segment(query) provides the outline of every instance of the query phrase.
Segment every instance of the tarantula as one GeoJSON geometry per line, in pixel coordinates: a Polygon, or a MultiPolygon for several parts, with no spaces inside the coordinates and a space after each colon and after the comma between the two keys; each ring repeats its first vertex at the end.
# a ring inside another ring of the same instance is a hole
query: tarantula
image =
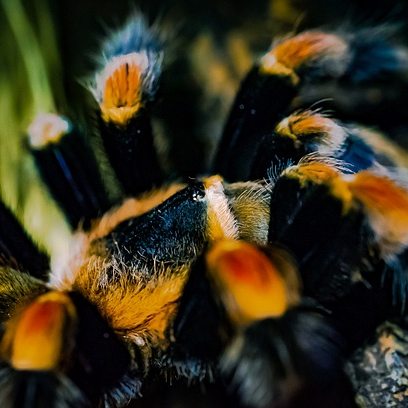
{"type": "Polygon", "coordinates": [[[328,83],[333,89],[404,80],[407,67],[407,51],[375,29],[353,34],[309,30],[277,41],[265,55],[256,62],[240,86],[219,144],[211,175],[188,180],[172,180],[161,165],[150,117],[161,75],[165,40],[157,27],[152,27],[138,14],[103,44],[101,65],[88,85],[97,105],[97,124],[104,149],[126,199],[119,203],[111,202],[88,141],[68,118],[54,113],[40,114],[28,128],[29,146],[41,175],[74,230],[71,252],[50,267],[48,258],[38,250],[4,204],[0,208],[0,308],[2,321],[0,393],[3,407],[122,406],[143,403],[143,394],[167,385],[181,393],[193,384],[220,384],[215,396],[230,405],[262,407],[303,406],[354,406],[352,390],[343,369],[344,360],[372,335],[381,321],[404,314],[407,288],[408,196],[403,170],[407,162],[405,153],[374,131],[335,120],[322,112],[301,106],[305,90],[328,83]]]}

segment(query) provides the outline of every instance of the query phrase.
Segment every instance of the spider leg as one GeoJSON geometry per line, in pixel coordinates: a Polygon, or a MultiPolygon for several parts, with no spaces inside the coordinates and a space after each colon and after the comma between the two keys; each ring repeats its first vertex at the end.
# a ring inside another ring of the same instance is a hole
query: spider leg
{"type": "Polygon", "coordinates": [[[143,16],[135,14],[121,30],[115,33],[103,44],[102,51],[104,60],[100,71],[95,74],[91,90],[99,106],[98,113],[98,120],[100,132],[107,156],[127,196],[134,196],[161,184],[163,177],[153,139],[150,109],[156,93],[160,76],[163,57],[163,44],[162,35],[153,27],[149,27],[143,16]]]}
{"type": "Polygon", "coordinates": [[[131,369],[131,356],[126,344],[114,333],[95,307],[79,294],[47,290],[15,311],[12,317],[6,324],[1,343],[1,352],[2,364],[0,370],[2,401],[6,406],[47,406],[51,407],[66,406],[89,406],[104,398],[112,402],[122,403],[137,394],[140,385],[135,378],[132,388],[126,383],[128,389],[118,390],[131,369]]]}
{"type": "Polygon", "coordinates": [[[373,308],[367,320],[372,317],[372,326],[378,324],[387,316],[398,314],[405,307],[407,280],[402,265],[405,265],[407,238],[406,216],[408,208],[408,195],[406,189],[387,174],[377,173],[373,170],[367,170],[351,175],[344,175],[334,168],[318,162],[304,162],[285,171],[277,181],[272,191],[269,242],[281,245],[290,251],[298,263],[304,286],[304,294],[314,298],[324,305],[330,302],[348,297],[356,284],[364,293],[364,285],[372,289],[367,296],[378,297],[378,293],[383,293],[381,305],[373,308]]]}
{"type": "Polygon", "coordinates": [[[169,336],[171,343],[162,357],[158,361],[161,373],[165,372],[170,379],[186,378],[190,384],[196,381],[211,383],[217,380],[217,362],[222,352],[232,335],[232,326],[227,317],[225,310],[214,295],[212,286],[207,276],[205,258],[202,254],[192,266],[179,303],[176,316],[169,326],[169,336]]]}
{"type": "Polygon", "coordinates": [[[306,307],[301,305],[301,289],[297,268],[289,254],[280,248],[258,248],[242,241],[219,241],[212,246],[206,256],[208,277],[215,297],[223,306],[231,327],[229,340],[221,357],[221,371],[232,383],[234,391],[240,395],[242,403],[257,407],[276,406],[292,406],[293,400],[301,395],[314,394],[315,400],[324,399],[327,389],[332,390],[337,387],[342,376],[342,362],[344,350],[344,340],[334,327],[324,311],[316,305],[306,307]]]}
{"type": "Polygon", "coordinates": [[[392,24],[386,24],[358,29],[356,26],[353,32],[346,35],[354,54],[361,54],[350,67],[347,76],[341,82],[331,81],[324,81],[307,84],[301,89],[294,105],[295,109],[309,107],[318,101],[322,101],[319,105],[322,109],[334,112],[334,116],[344,121],[353,121],[380,129],[386,133],[391,138],[395,136],[396,129],[406,123],[406,117],[404,107],[406,105],[408,84],[406,75],[408,60],[408,52],[405,44],[398,42],[401,38],[398,28],[392,24]]]}
{"type": "Polygon", "coordinates": [[[378,133],[355,125],[342,123],[321,113],[306,110],[293,113],[278,123],[273,131],[265,134],[254,157],[250,178],[254,180],[265,178],[272,173],[280,173],[284,168],[297,163],[306,155],[311,154],[318,156],[323,160],[328,159],[340,160],[343,164],[343,171],[352,173],[379,165],[396,167],[407,165],[407,154],[378,133]]]}
{"type": "Polygon", "coordinates": [[[28,130],[30,149],[40,174],[51,194],[60,206],[72,228],[76,230],[80,225],[85,228],[89,228],[91,221],[100,216],[109,208],[111,204],[100,175],[93,153],[82,134],[72,124],[67,118],[54,114],[40,114],[33,121],[28,130]]]}
{"type": "Polygon", "coordinates": [[[244,404],[255,407],[277,406],[282,407],[308,407],[313,406],[356,407],[351,387],[342,371],[343,355],[343,338],[322,314],[312,309],[298,307],[290,310],[278,319],[269,318],[254,322],[237,335],[226,350],[221,362],[224,374],[232,379],[234,390],[239,393],[244,404]],[[340,398],[334,398],[340,388],[342,390],[340,398]]]}
{"type": "Polygon", "coordinates": [[[337,168],[318,161],[302,160],[299,164],[284,171],[272,189],[269,241],[275,246],[269,250],[269,263],[277,268],[272,270],[260,262],[260,252],[251,255],[239,241],[226,244],[218,241],[207,254],[208,274],[215,298],[223,304],[234,334],[221,360],[223,371],[231,380],[245,404],[262,407],[276,403],[280,406],[310,406],[311,401],[318,406],[332,399],[340,388],[346,399],[337,402],[341,406],[354,406],[350,386],[342,371],[343,359],[364,342],[385,319],[399,315],[404,308],[406,297],[406,276],[403,272],[406,259],[406,238],[407,190],[387,173],[367,170],[345,175],[337,168]],[[284,262],[276,258],[277,246],[285,251],[284,262]],[[301,287],[292,284],[289,289],[288,283],[293,281],[293,276],[300,276],[301,287]],[[279,276],[283,279],[268,283],[267,276],[279,276]],[[286,250],[293,256],[294,265],[286,250]],[[261,284],[257,286],[257,275],[261,284]]]}
{"type": "Polygon", "coordinates": [[[47,291],[46,286],[44,282],[26,273],[8,266],[0,266],[0,322],[3,323],[7,321],[14,312],[17,309],[35,297],[47,291]]]}
{"type": "Polygon", "coordinates": [[[0,265],[16,268],[28,273],[34,277],[44,280],[47,278],[49,267],[49,260],[47,255],[38,249],[31,239],[10,210],[6,206],[0,199],[0,265]]]}
{"type": "Polygon", "coordinates": [[[303,86],[333,81],[340,86],[343,82],[357,84],[363,82],[380,80],[384,77],[401,75],[406,65],[406,51],[386,40],[378,41],[378,36],[359,40],[358,34],[337,34],[315,31],[308,31],[283,40],[275,45],[252,69],[244,80],[233,104],[219,147],[213,169],[222,175],[229,181],[247,180],[257,152],[264,137],[272,132],[277,123],[293,110],[293,103],[303,86]],[[377,55],[376,67],[371,69],[371,65],[366,62],[371,55],[377,55]]]}

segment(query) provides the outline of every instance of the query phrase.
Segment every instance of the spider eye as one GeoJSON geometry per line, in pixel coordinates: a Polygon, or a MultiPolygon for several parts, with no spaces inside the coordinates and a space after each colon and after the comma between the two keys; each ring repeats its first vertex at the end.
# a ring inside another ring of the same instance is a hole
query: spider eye
{"type": "Polygon", "coordinates": [[[192,199],[195,201],[203,201],[205,197],[205,192],[203,183],[197,183],[194,187],[192,194],[192,199]]]}

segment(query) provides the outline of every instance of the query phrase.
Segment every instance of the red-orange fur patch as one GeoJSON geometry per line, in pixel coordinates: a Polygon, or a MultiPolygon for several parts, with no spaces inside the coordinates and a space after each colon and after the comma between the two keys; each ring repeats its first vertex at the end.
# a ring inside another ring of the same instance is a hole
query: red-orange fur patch
{"type": "Polygon", "coordinates": [[[247,324],[255,320],[275,316],[279,316],[285,312],[288,306],[288,301],[285,284],[279,272],[266,255],[255,247],[243,241],[224,240],[216,242],[208,253],[207,258],[208,269],[218,288],[222,299],[231,318],[238,324],[247,324]]]}
{"type": "Polygon", "coordinates": [[[34,370],[38,371],[55,369],[61,361],[63,352],[65,352],[64,343],[66,336],[65,330],[67,326],[67,322],[72,323],[72,319],[75,315],[75,310],[73,305],[68,296],[61,292],[50,292],[37,298],[17,315],[10,323],[7,328],[2,344],[2,350],[7,354],[11,364],[15,369],[24,370],[34,370]]]}
{"type": "Polygon", "coordinates": [[[398,250],[398,247],[408,245],[408,191],[400,186],[390,179],[386,177],[374,174],[368,171],[362,171],[356,175],[350,183],[350,188],[354,195],[365,207],[371,219],[371,224],[375,231],[381,238],[385,250],[398,250]]]}
{"type": "Polygon", "coordinates": [[[303,33],[288,39],[276,45],[271,52],[273,53],[278,62],[291,69],[298,69],[301,65],[321,56],[323,54],[327,54],[331,55],[342,54],[346,51],[347,46],[343,39],[335,35],[321,32],[314,32],[313,31],[303,33]]]}
{"type": "Polygon", "coordinates": [[[289,169],[286,173],[289,177],[296,177],[303,184],[310,181],[316,183],[323,183],[328,182],[338,177],[339,177],[339,172],[334,168],[322,162],[314,161],[313,162],[303,163],[295,167],[289,169]]]}
{"type": "Polygon", "coordinates": [[[308,183],[321,184],[325,184],[328,188],[333,196],[338,198],[342,203],[343,209],[343,213],[347,212],[353,204],[353,196],[350,190],[349,185],[340,172],[335,168],[323,162],[313,161],[304,163],[289,169],[286,173],[289,177],[298,179],[301,186],[305,187],[308,183]]]}
{"type": "Polygon", "coordinates": [[[268,53],[261,59],[261,71],[267,74],[274,75],[286,76],[290,77],[293,83],[297,84],[299,80],[296,70],[304,64],[312,62],[320,57],[324,56],[332,57],[345,54],[347,50],[347,45],[343,39],[333,34],[329,34],[321,32],[317,32],[309,31],[287,39],[279,43],[268,53]]]}
{"type": "Polygon", "coordinates": [[[124,61],[124,63],[118,66],[106,80],[104,87],[103,98],[100,106],[103,119],[108,122],[113,122],[120,125],[125,125],[138,111],[142,105],[142,70],[138,65],[130,62],[124,61]]]}
{"type": "Polygon", "coordinates": [[[297,140],[299,136],[313,134],[318,134],[329,135],[337,126],[333,120],[318,113],[314,113],[309,111],[304,111],[290,116],[279,123],[276,130],[280,134],[291,138],[297,140]]]}

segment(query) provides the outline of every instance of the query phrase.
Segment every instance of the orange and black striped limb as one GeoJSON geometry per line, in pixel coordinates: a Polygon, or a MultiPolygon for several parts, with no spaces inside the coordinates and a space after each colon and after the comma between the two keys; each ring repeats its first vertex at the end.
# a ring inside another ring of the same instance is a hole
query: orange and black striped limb
{"type": "Polygon", "coordinates": [[[285,171],[277,181],[272,192],[269,242],[286,247],[293,255],[298,264],[303,286],[303,295],[313,298],[330,311],[333,324],[347,339],[349,349],[355,349],[384,319],[399,316],[405,309],[407,294],[407,244],[406,225],[408,209],[408,191],[386,175],[366,170],[353,175],[345,175],[326,164],[312,162],[300,164],[285,171]]]}
{"type": "Polygon", "coordinates": [[[154,101],[159,81],[163,56],[161,36],[153,28],[148,26],[144,18],[139,16],[130,19],[126,26],[106,41],[103,49],[105,61],[102,67],[95,75],[91,90],[98,104],[98,121],[100,133],[106,153],[126,196],[135,196],[160,185],[163,180],[163,176],[154,139],[151,122],[151,106],[154,101]]]}
{"type": "Polygon", "coordinates": [[[387,165],[401,163],[403,159],[402,154],[398,155],[394,152],[394,147],[390,141],[387,145],[390,149],[389,155],[383,152],[365,136],[366,130],[361,127],[344,124],[321,113],[306,110],[296,112],[279,122],[273,131],[269,134],[265,134],[254,157],[250,175],[250,179],[259,179],[268,178],[273,171],[283,171],[285,167],[296,164],[307,154],[314,154],[324,158],[340,160],[343,165],[343,171],[352,173],[382,164],[387,165]]]}
{"type": "Polygon", "coordinates": [[[67,118],[54,114],[40,114],[34,120],[28,129],[30,150],[34,158],[36,166],[42,178],[55,201],[59,204],[72,228],[75,229],[79,227],[88,228],[92,220],[103,214],[110,207],[111,203],[104,185],[93,153],[84,136],[72,124],[67,118]]]}
{"type": "MultiPolygon", "coordinates": [[[[220,173],[229,181],[247,180],[259,144],[265,134],[269,134],[279,120],[289,113],[290,106],[305,78],[310,79],[317,75],[313,67],[321,65],[320,69],[324,71],[332,68],[334,60],[342,61],[347,53],[347,45],[343,39],[332,34],[311,31],[289,38],[279,43],[258,62],[250,71],[242,83],[230,112],[220,143],[214,165],[215,171],[220,173]]],[[[334,70],[333,75],[339,73],[334,70]]]]}
{"type": "MultiPolygon", "coordinates": [[[[382,38],[374,27],[363,31],[365,36],[360,36],[358,32],[354,33],[340,32],[336,34],[319,31],[308,31],[289,37],[278,42],[255,64],[242,83],[232,107],[223,133],[214,164],[214,171],[225,177],[227,181],[245,180],[264,176],[265,169],[258,170],[251,176],[251,167],[256,166],[260,156],[264,162],[272,162],[279,159],[279,154],[269,146],[270,142],[275,143],[276,139],[272,135],[277,124],[295,109],[306,109],[318,102],[321,109],[331,105],[321,97],[309,98],[308,104],[302,104],[302,90],[308,87],[313,89],[314,85],[324,86],[329,83],[333,92],[328,97],[333,98],[337,88],[341,89],[346,84],[352,86],[381,83],[385,80],[391,82],[406,72],[406,49],[393,43],[390,38],[382,38]],[[376,64],[367,63],[372,57],[376,60],[376,64]]],[[[364,143],[353,143],[353,149],[348,148],[351,153],[345,160],[355,161],[359,165],[366,165],[364,157],[365,150],[364,143]]],[[[285,149],[293,149],[287,141],[278,148],[287,156],[285,149]]]]}
{"type": "MultiPolygon", "coordinates": [[[[212,292],[213,300],[224,312],[224,316],[218,309],[218,317],[223,316],[229,323],[223,323],[223,327],[231,327],[228,340],[221,357],[221,371],[231,390],[239,395],[241,402],[257,407],[263,407],[275,404],[279,406],[291,406],[299,398],[305,405],[330,400],[337,389],[350,390],[343,395],[344,401],[353,401],[348,382],[342,376],[341,367],[345,342],[342,336],[332,325],[330,319],[326,313],[317,303],[308,301],[309,305],[303,304],[301,283],[299,279],[297,266],[289,253],[278,247],[263,247],[255,246],[243,241],[221,240],[214,243],[205,255],[206,263],[206,276],[212,292]]],[[[207,342],[215,342],[216,333],[207,337],[207,342]]]]}
{"type": "MultiPolygon", "coordinates": [[[[2,360],[0,376],[4,376],[8,386],[8,394],[0,396],[12,406],[86,406],[96,404],[110,393],[131,370],[130,354],[125,345],[112,330],[95,307],[79,294],[72,292],[48,291],[15,310],[10,320],[6,323],[0,349],[2,360]]],[[[135,377],[133,392],[138,393],[138,383],[135,377]]],[[[137,370],[135,365],[132,370],[137,370]]]]}

